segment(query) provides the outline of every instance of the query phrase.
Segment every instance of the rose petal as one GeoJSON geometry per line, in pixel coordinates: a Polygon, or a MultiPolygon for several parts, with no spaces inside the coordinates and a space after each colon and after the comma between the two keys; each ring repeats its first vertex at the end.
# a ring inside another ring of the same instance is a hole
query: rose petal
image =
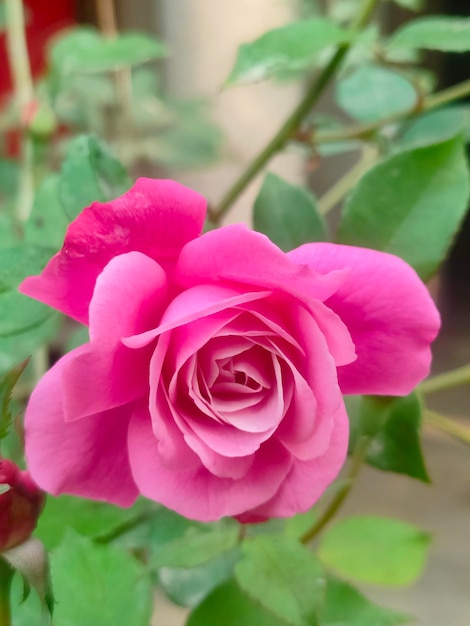
{"type": "Polygon", "coordinates": [[[90,344],[86,344],[71,352],[71,358],[62,366],[62,382],[64,418],[68,422],[76,420],[120,406],[137,399],[148,392],[149,387],[148,376],[148,369],[152,353],[149,348],[137,352],[121,346],[116,347],[114,351],[102,351],[90,344]]]}
{"type": "Polygon", "coordinates": [[[207,232],[197,240],[190,241],[182,250],[175,271],[175,279],[186,288],[204,282],[225,282],[229,281],[287,292],[302,298],[313,298],[324,300],[335,292],[343,284],[348,272],[343,270],[324,276],[314,270],[308,265],[301,267],[290,260],[288,256],[263,235],[248,229],[245,225],[238,224],[207,232]]]}
{"type": "Polygon", "coordinates": [[[343,402],[333,418],[335,422],[328,448],[323,455],[309,461],[294,460],[290,471],[274,496],[262,505],[254,508],[239,519],[245,523],[262,521],[274,517],[288,517],[308,510],[316,502],[326,489],[337,476],[346,458],[348,443],[349,422],[343,402]]]}
{"type": "Polygon", "coordinates": [[[141,333],[155,326],[160,320],[161,314],[166,303],[167,281],[165,272],[154,260],[139,252],[132,252],[114,257],[106,266],[98,277],[89,309],[90,341],[99,345],[100,349],[113,348],[126,336],[141,333]]]}
{"type": "MultiPolygon", "coordinates": [[[[138,348],[148,344],[156,338],[164,333],[177,328],[186,326],[192,322],[215,314],[228,309],[233,309],[239,305],[255,301],[270,296],[270,291],[255,291],[241,292],[232,288],[212,285],[200,285],[184,291],[175,297],[166,310],[159,326],[146,332],[123,339],[123,343],[129,347],[138,348]]],[[[236,314],[231,312],[232,318],[236,314]]]]}
{"type": "Polygon", "coordinates": [[[128,423],[133,408],[126,406],[98,414],[85,419],[72,422],[65,422],[62,405],[62,368],[72,356],[68,354],[59,361],[46,373],[32,393],[25,415],[26,455],[31,476],[41,488],[56,495],[67,493],[82,497],[105,501],[129,507],[139,494],[131,475],[126,451],[128,423]]]}
{"type": "Polygon", "coordinates": [[[21,292],[61,311],[84,324],[88,323],[88,309],[97,277],[112,257],[134,250],[142,252],[165,266],[174,262],[182,247],[200,234],[205,216],[206,202],[199,194],[171,180],[156,180],[140,178],[126,194],[108,203],[94,203],[85,209],[69,227],[62,250],[52,258],[40,276],[27,277],[20,286],[21,292]]]}
{"type": "Polygon", "coordinates": [[[141,493],[147,497],[157,501],[183,515],[204,522],[214,521],[224,516],[236,515],[259,505],[272,497],[282,483],[292,464],[290,456],[282,446],[273,441],[268,442],[257,454],[252,466],[242,480],[233,480],[229,478],[220,478],[212,474],[203,466],[193,470],[179,471],[169,470],[160,462],[157,444],[152,432],[150,420],[136,412],[131,420],[129,432],[129,454],[133,475],[141,493]]]}
{"type": "Polygon", "coordinates": [[[308,264],[319,272],[326,273],[347,267],[352,271],[345,283],[326,303],[345,323],[353,339],[358,357],[355,362],[338,370],[341,387],[344,393],[401,395],[408,394],[429,372],[431,357],[430,345],[439,330],[439,316],[427,290],[412,268],[396,256],[372,250],[326,243],[315,243],[302,246],[288,254],[291,260],[302,265],[308,264]]]}
{"type": "Polygon", "coordinates": [[[63,368],[64,408],[67,422],[110,409],[136,399],[144,394],[149,388],[148,371],[151,355],[149,347],[140,352],[123,347],[120,340],[123,335],[146,330],[149,326],[153,326],[160,317],[166,291],[166,275],[157,263],[139,252],[132,252],[113,258],[98,277],[90,308],[90,344],[75,351],[74,356],[63,368]]]}

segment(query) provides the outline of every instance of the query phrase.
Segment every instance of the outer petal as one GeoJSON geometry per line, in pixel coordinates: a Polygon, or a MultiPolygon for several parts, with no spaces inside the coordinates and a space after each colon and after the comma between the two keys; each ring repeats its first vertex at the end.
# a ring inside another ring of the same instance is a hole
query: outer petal
{"type": "Polygon", "coordinates": [[[133,351],[119,345],[115,351],[102,351],[93,348],[92,344],[84,344],[71,353],[73,357],[64,364],[61,370],[64,419],[68,421],[73,421],[126,404],[148,393],[149,384],[148,377],[148,369],[151,357],[151,349],[147,348],[139,351],[133,351]]]}
{"type": "Polygon", "coordinates": [[[300,266],[294,262],[265,236],[239,224],[214,230],[191,242],[182,249],[175,271],[175,279],[186,287],[205,282],[232,282],[258,286],[290,293],[301,298],[312,298],[324,300],[337,290],[345,279],[347,272],[341,271],[331,273],[327,276],[323,276],[308,265],[300,266]]]}
{"type": "Polygon", "coordinates": [[[308,461],[295,460],[289,472],[277,493],[268,501],[262,505],[253,509],[243,516],[239,517],[240,521],[246,523],[262,521],[271,517],[288,517],[307,510],[316,502],[339,473],[346,457],[348,444],[349,422],[343,402],[334,417],[334,425],[329,446],[323,455],[308,461]]]}
{"type": "Polygon", "coordinates": [[[337,313],[346,325],[353,339],[358,357],[354,363],[337,369],[343,393],[402,395],[409,393],[429,372],[431,357],[430,345],[437,334],[440,325],[439,314],[426,288],[412,268],[401,259],[393,255],[368,249],[325,243],[315,243],[302,246],[287,254],[291,260],[301,265],[307,264],[323,274],[348,267],[351,271],[343,286],[327,300],[326,304],[337,313]]]}
{"type": "Polygon", "coordinates": [[[147,256],[139,252],[131,252],[113,258],[98,277],[89,309],[90,335],[91,343],[95,343],[101,347],[114,347],[124,336],[141,333],[156,326],[160,320],[161,314],[166,304],[167,280],[166,274],[159,264],[147,256]]]}
{"type": "Polygon", "coordinates": [[[151,354],[149,347],[138,351],[127,348],[120,343],[123,335],[142,332],[158,323],[165,304],[166,286],[166,274],[156,262],[140,252],[131,252],[112,259],[98,277],[90,306],[90,343],[74,352],[75,358],[70,359],[63,368],[64,408],[67,420],[77,419],[124,404],[141,396],[148,390],[148,370],[151,354]]]}
{"type": "Polygon", "coordinates": [[[200,234],[205,216],[206,202],[199,194],[173,181],[140,178],[126,194],[108,203],[94,203],[83,211],[69,226],[62,251],[53,257],[40,276],[26,278],[20,286],[21,292],[60,310],[83,323],[88,322],[88,307],[98,275],[112,257],[134,250],[142,252],[165,266],[174,262],[183,246],[200,234]]]}
{"type": "Polygon", "coordinates": [[[249,509],[259,505],[272,497],[282,483],[292,464],[292,459],[283,446],[274,441],[269,442],[258,452],[252,465],[243,479],[220,478],[211,474],[202,464],[198,469],[182,471],[168,470],[160,461],[158,451],[158,443],[153,435],[147,409],[143,408],[135,413],[130,423],[129,438],[129,456],[134,478],[141,493],[147,497],[157,501],[187,517],[205,522],[216,520],[224,516],[238,515],[249,509]]]}
{"type": "Polygon", "coordinates": [[[25,423],[26,437],[26,456],[31,476],[41,488],[54,494],[67,493],[98,500],[102,500],[124,506],[130,506],[137,496],[138,492],[130,472],[127,451],[127,432],[131,409],[129,405],[72,422],[65,422],[62,405],[61,375],[63,367],[71,357],[69,353],[45,374],[33,392],[26,411],[25,423]]]}

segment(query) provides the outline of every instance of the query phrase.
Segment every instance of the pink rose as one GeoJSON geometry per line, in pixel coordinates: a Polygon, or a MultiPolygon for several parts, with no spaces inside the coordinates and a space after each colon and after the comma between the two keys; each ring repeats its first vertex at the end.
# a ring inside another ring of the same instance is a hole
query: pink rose
{"type": "Polygon", "coordinates": [[[34,530],[40,513],[44,504],[45,494],[39,490],[26,471],[21,471],[12,461],[5,459],[0,459],[0,485],[2,485],[2,492],[0,496],[0,551],[4,551],[14,547],[26,541],[34,530]]]}
{"type": "Polygon", "coordinates": [[[140,179],[127,194],[109,203],[90,205],[69,227],[63,248],[49,263],[40,276],[26,278],[20,290],[90,326],[90,342],[66,355],[44,376],[33,393],[26,414],[26,451],[31,473],[42,488],[57,495],[64,492],[127,506],[141,493],[190,518],[207,521],[230,515],[246,521],[291,515],[308,509],[337,475],[345,459],[348,440],[348,420],[341,393],[406,395],[427,375],[430,363],[430,344],[439,329],[439,317],[427,291],[413,270],[397,257],[371,250],[324,243],[308,244],[285,254],[264,236],[241,225],[220,228],[200,236],[207,205],[201,196],[173,181],[140,179]]]}

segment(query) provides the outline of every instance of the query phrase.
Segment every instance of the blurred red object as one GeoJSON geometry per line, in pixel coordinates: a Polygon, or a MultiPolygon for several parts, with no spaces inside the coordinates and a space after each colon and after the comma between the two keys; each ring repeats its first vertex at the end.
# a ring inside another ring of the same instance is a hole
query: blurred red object
{"type": "MultiPolygon", "coordinates": [[[[35,78],[44,70],[45,60],[45,50],[48,39],[58,31],[71,26],[75,23],[75,4],[73,0],[24,0],[26,23],[26,34],[32,73],[35,78]]],[[[12,85],[6,47],[6,38],[4,30],[0,35],[0,98],[8,94],[12,85]]]]}
{"type": "MultiPolygon", "coordinates": [[[[75,0],[23,0],[25,11],[26,35],[32,74],[35,79],[45,70],[46,56],[47,41],[56,33],[75,24],[75,0]]],[[[8,100],[12,87],[12,81],[8,59],[5,30],[0,35],[0,110],[3,103],[8,100]]],[[[10,157],[18,157],[20,150],[20,137],[17,130],[10,130],[4,136],[4,152],[10,157]]]]}
{"type": "Polygon", "coordinates": [[[35,529],[37,521],[45,502],[45,494],[33,482],[27,471],[21,471],[14,463],[7,459],[0,459],[0,484],[7,489],[0,494],[0,551],[7,550],[25,541],[35,529]]]}

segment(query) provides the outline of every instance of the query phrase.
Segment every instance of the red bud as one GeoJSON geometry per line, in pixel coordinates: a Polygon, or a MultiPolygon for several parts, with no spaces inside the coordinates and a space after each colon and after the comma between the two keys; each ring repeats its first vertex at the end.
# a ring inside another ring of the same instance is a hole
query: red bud
{"type": "Polygon", "coordinates": [[[0,483],[6,491],[0,494],[0,551],[7,550],[24,542],[34,531],[40,513],[44,505],[45,495],[33,482],[28,472],[22,471],[12,462],[6,459],[0,459],[0,483]]]}

